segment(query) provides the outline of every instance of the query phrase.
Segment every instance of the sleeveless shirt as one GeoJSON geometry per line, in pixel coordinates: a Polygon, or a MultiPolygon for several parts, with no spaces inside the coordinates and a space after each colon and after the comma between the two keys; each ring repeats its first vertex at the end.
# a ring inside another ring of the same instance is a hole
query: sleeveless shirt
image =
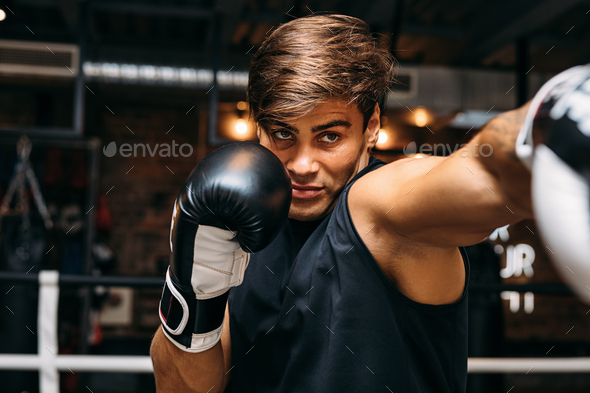
{"type": "Polygon", "coordinates": [[[289,219],[272,243],[265,249],[252,255],[242,284],[231,289],[228,299],[230,319],[232,377],[225,392],[321,393],[352,392],[437,393],[465,391],[467,376],[467,287],[469,280],[469,262],[464,248],[460,247],[466,273],[464,290],[460,299],[451,304],[431,305],[418,303],[405,296],[385,275],[358,234],[351,219],[347,200],[349,189],[361,176],[387,163],[370,156],[369,164],[345,186],[332,211],[324,219],[312,222],[301,222],[289,219]]]}

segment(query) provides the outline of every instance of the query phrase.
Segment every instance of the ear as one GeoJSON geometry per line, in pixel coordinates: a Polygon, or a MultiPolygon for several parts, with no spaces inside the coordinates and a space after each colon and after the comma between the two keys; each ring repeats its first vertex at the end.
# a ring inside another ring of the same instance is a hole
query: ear
{"type": "Polygon", "coordinates": [[[256,131],[258,139],[260,142],[261,131],[260,126],[257,125],[256,130],[258,131],[256,131]]]}
{"type": "Polygon", "coordinates": [[[366,137],[367,147],[372,148],[374,147],[378,140],[380,125],[380,109],[378,104],[375,104],[373,113],[370,118],[367,126],[367,130],[365,131],[366,137]]]}

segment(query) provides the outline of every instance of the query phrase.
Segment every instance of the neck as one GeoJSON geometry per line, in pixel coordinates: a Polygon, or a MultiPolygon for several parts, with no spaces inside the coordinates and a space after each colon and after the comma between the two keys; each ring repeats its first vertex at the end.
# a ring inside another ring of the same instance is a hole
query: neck
{"type": "Polygon", "coordinates": [[[357,169],[355,173],[355,175],[359,173],[361,171],[368,165],[370,156],[368,150],[365,150],[361,155],[358,162],[357,169]]]}

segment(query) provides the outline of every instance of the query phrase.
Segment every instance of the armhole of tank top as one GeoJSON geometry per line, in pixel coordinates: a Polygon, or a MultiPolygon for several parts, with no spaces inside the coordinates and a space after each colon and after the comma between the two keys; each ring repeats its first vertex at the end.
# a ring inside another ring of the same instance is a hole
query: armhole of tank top
{"type": "Polygon", "coordinates": [[[344,207],[347,224],[351,229],[353,234],[352,239],[361,249],[365,256],[365,261],[372,267],[376,274],[384,283],[386,287],[390,289],[392,293],[404,302],[417,309],[434,312],[447,310],[459,307],[464,301],[467,295],[469,281],[470,269],[468,258],[464,247],[458,247],[460,251],[464,265],[465,271],[465,275],[464,288],[461,297],[453,303],[438,305],[426,304],[417,302],[411,299],[402,293],[387,277],[358,233],[350,215],[348,200],[349,191],[354,183],[353,181],[345,190],[344,201],[344,207]]]}

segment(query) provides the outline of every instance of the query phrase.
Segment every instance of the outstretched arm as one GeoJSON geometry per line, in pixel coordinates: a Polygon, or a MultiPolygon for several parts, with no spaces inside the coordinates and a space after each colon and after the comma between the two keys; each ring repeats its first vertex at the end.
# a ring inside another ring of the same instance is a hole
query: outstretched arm
{"type": "Polygon", "coordinates": [[[532,217],[530,190],[530,173],[515,155],[515,141],[528,108],[527,105],[502,114],[489,121],[471,141],[451,156],[443,157],[413,158],[395,161],[358,179],[364,192],[363,199],[373,220],[387,229],[411,240],[442,247],[452,247],[470,245],[480,242],[498,227],[532,217]],[[481,148],[483,144],[490,145],[481,148]]]}
{"type": "Polygon", "coordinates": [[[517,156],[515,150],[517,136],[523,123],[531,102],[519,108],[501,114],[488,123],[484,127],[474,138],[472,142],[479,145],[488,144],[493,149],[493,153],[487,157],[480,155],[478,159],[487,171],[497,179],[497,183],[508,202],[527,218],[532,218],[530,179],[530,171],[525,167],[517,156]]]}

